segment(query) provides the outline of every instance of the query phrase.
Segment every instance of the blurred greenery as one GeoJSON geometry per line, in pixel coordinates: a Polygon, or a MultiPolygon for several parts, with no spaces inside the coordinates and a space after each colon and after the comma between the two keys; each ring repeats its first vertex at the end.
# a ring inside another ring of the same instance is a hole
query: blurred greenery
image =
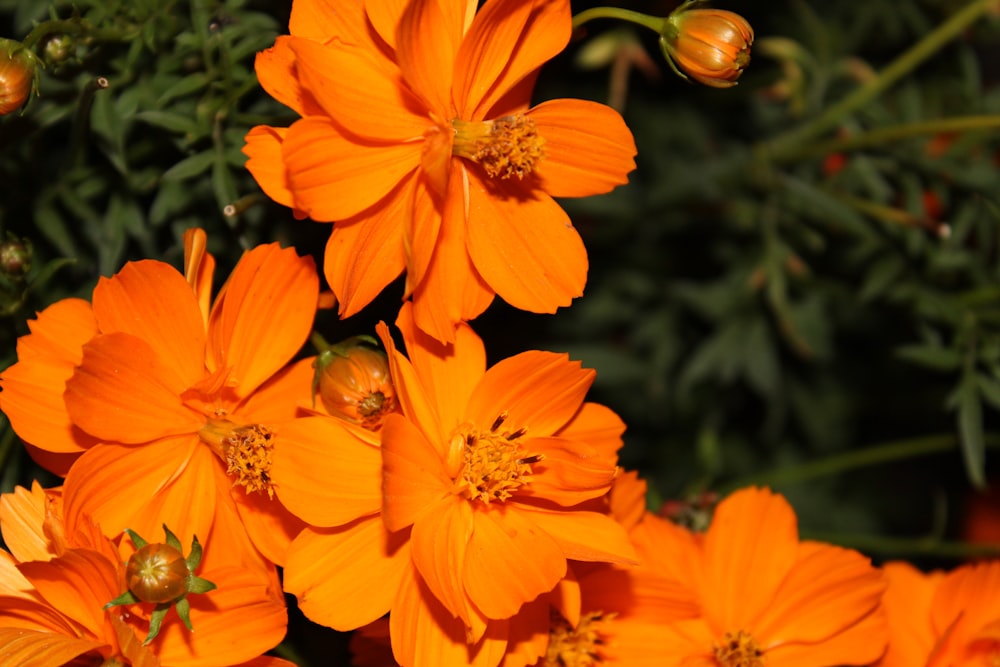
{"type": "MultiPolygon", "coordinates": [[[[538,78],[537,98],[582,97],[618,103],[639,145],[638,166],[629,184],[605,196],[563,202],[588,245],[591,264],[586,296],[553,317],[517,312],[498,302],[475,323],[493,360],[534,347],[563,350],[599,372],[591,398],[613,407],[629,425],[621,461],[650,479],[652,503],[750,483],[769,483],[792,499],[806,534],[863,548],[876,558],[905,557],[933,566],[973,552],[962,544],[964,508],[996,473],[1000,377],[1000,11],[984,0],[870,0],[855,2],[721,0],[714,5],[744,14],[756,29],[753,63],[737,87],[723,91],[697,87],[673,77],[660,57],[655,35],[607,21],[590,22],[538,78]]],[[[0,0],[0,37],[29,38],[45,62],[38,93],[24,111],[0,118],[0,236],[31,247],[31,270],[7,266],[0,246],[0,350],[7,365],[32,313],[65,296],[88,296],[98,276],[112,274],[126,261],[150,256],[179,264],[183,229],[204,226],[224,276],[244,248],[275,239],[321,257],[328,226],[293,219],[290,211],[267,200],[243,167],[243,137],[254,124],[289,125],[296,116],[260,90],[253,71],[253,56],[286,32],[291,0],[78,0],[74,3],[0,0]]],[[[374,322],[394,320],[403,286],[398,282],[362,314],[341,324],[325,313],[316,325],[329,341],[371,331],[374,322]]],[[[0,491],[40,474],[7,428],[0,440],[0,491]]],[[[638,0],[621,5],[664,17],[677,2],[638,0]]]]}

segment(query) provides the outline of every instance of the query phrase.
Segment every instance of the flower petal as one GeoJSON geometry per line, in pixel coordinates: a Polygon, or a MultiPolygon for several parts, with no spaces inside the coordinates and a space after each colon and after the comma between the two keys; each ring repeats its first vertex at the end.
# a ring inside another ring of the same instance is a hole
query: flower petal
{"type": "Polygon", "coordinates": [[[102,636],[105,619],[104,605],[119,594],[116,564],[110,561],[102,554],[86,549],[69,549],[62,555],[51,560],[20,563],[17,567],[45,600],[62,614],[78,623],[96,637],[102,636]]]}
{"type": "Polygon", "coordinates": [[[315,370],[312,365],[316,357],[308,357],[286,366],[258,388],[235,409],[242,423],[277,424],[301,417],[307,413],[302,406],[310,405],[313,398],[312,386],[315,370]]]}
{"type": "Polygon", "coordinates": [[[104,643],[80,638],[22,628],[0,627],[0,652],[4,657],[4,667],[40,667],[71,664],[74,659],[88,652],[104,649],[109,645],[104,643]]]}
{"type": "Polygon", "coordinates": [[[51,542],[51,537],[45,534],[44,527],[49,502],[45,492],[36,480],[30,491],[20,486],[14,488],[13,492],[0,495],[0,528],[4,543],[11,554],[19,561],[48,560],[58,554],[51,542]]]}
{"type": "Polygon", "coordinates": [[[386,286],[403,272],[406,262],[406,256],[403,237],[413,205],[413,188],[417,179],[407,175],[379,204],[356,216],[336,223],[326,245],[324,260],[325,276],[339,303],[339,314],[343,319],[355,314],[371,302],[386,286]]]}
{"type": "Polygon", "coordinates": [[[168,264],[151,259],[135,262],[130,262],[112,278],[100,280],[93,293],[93,309],[101,332],[105,334],[118,332],[131,334],[145,342],[154,352],[162,364],[169,364],[174,370],[173,375],[179,379],[185,388],[193,384],[204,375],[204,355],[205,333],[202,315],[194,292],[182,274],[168,264]]]}
{"type": "Polygon", "coordinates": [[[288,509],[313,526],[322,527],[343,525],[360,517],[379,512],[382,503],[381,480],[382,457],[377,442],[366,441],[360,430],[350,429],[333,417],[309,417],[283,424],[278,434],[279,442],[275,451],[271,474],[279,498],[288,509]]]}
{"type": "Polygon", "coordinates": [[[604,193],[628,182],[628,174],[635,169],[636,148],[631,132],[618,112],[604,105],[584,100],[560,99],[545,102],[531,109],[527,115],[534,120],[539,134],[544,140],[544,158],[538,163],[537,174],[541,179],[543,189],[552,197],[581,197],[604,193]]]}
{"type": "Polygon", "coordinates": [[[531,482],[517,492],[518,497],[535,497],[547,499],[562,506],[575,505],[606,494],[610,489],[617,473],[617,457],[603,457],[598,450],[583,443],[564,438],[527,438],[520,442],[527,452],[542,455],[542,460],[532,466],[531,482]]]}
{"type": "Polygon", "coordinates": [[[508,303],[519,309],[542,313],[554,313],[558,307],[568,305],[574,298],[582,295],[588,268],[587,253],[580,236],[571,224],[567,215],[551,197],[540,191],[528,192],[518,183],[493,180],[487,185],[475,171],[470,171],[469,194],[468,251],[477,270],[489,286],[508,303]]]}
{"type": "Polygon", "coordinates": [[[204,422],[203,418],[184,406],[179,396],[187,387],[176,373],[176,366],[163,363],[146,341],[125,333],[99,335],[85,346],[82,364],[66,384],[65,398],[67,411],[73,423],[94,436],[104,440],[126,443],[142,443],[162,437],[197,432],[204,422]]]}
{"type": "Polygon", "coordinates": [[[580,362],[570,361],[568,355],[539,351],[529,351],[505,359],[488,369],[469,401],[466,413],[468,419],[479,425],[490,425],[501,411],[508,414],[503,426],[513,429],[526,428],[529,437],[548,437],[565,426],[579,409],[596,375],[592,369],[582,369],[580,362]]]}
{"type": "Polygon", "coordinates": [[[885,653],[878,663],[878,667],[906,667],[926,664],[931,655],[938,637],[930,621],[935,593],[942,574],[926,575],[908,563],[895,561],[883,564],[881,568],[889,585],[882,599],[888,625],[888,645],[885,653]]]}
{"type": "Polygon", "coordinates": [[[289,23],[289,30],[292,35],[311,39],[320,42],[326,42],[334,38],[351,43],[357,43],[365,33],[366,29],[364,10],[364,2],[360,0],[297,0],[292,5],[289,23]]]}
{"type": "Polygon", "coordinates": [[[300,81],[312,94],[327,114],[346,130],[360,138],[391,143],[415,141],[419,151],[420,140],[428,127],[432,125],[425,108],[403,83],[398,66],[372,45],[356,46],[335,41],[328,46],[306,39],[291,37],[289,43],[295,54],[300,81]]]}
{"type": "MultiPolygon", "coordinates": [[[[452,89],[452,77],[456,55],[462,38],[462,22],[464,17],[460,13],[444,10],[439,0],[413,0],[408,3],[399,20],[396,29],[396,60],[406,81],[414,92],[424,101],[425,105],[446,119],[453,117],[452,89]]],[[[368,2],[369,9],[374,3],[368,2]]]]}
{"type": "MultiPolygon", "coordinates": [[[[820,642],[801,642],[793,641],[782,644],[766,651],[766,659],[769,667],[800,667],[805,664],[822,665],[871,665],[883,654],[886,642],[886,624],[884,612],[879,608],[875,608],[871,613],[842,632],[820,642]]],[[[925,663],[907,663],[908,667],[925,663]]]]}
{"type": "Polygon", "coordinates": [[[408,527],[431,508],[437,507],[442,501],[450,496],[452,481],[445,472],[443,461],[439,453],[416,427],[401,415],[391,414],[384,419],[382,432],[383,480],[383,519],[387,528],[392,532],[408,527]]]}
{"type": "Polygon", "coordinates": [[[237,395],[246,396],[277,372],[299,351],[309,335],[315,314],[319,290],[318,278],[312,257],[301,257],[291,248],[282,249],[277,243],[259,246],[243,255],[216,301],[210,317],[207,351],[210,371],[229,368],[237,395]]]}
{"type": "Polygon", "coordinates": [[[637,555],[622,526],[607,515],[586,511],[552,510],[517,502],[517,510],[521,512],[556,542],[566,558],[591,562],[603,562],[633,565],[637,563],[637,555]]]}
{"type": "Polygon", "coordinates": [[[459,117],[466,120],[482,120],[495,104],[522,80],[564,49],[570,37],[571,25],[570,3],[566,0],[489,0],[476,15],[457,56],[455,79],[455,99],[460,106],[459,117]]]}
{"type": "Polygon", "coordinates": [[[477,508],[474,514],[475,522],[465,555],[462,575],[469,597],[488,618],[507,618],[515,614],[522,605],[553,589],[566,572],[566,558],[559,544],[540,526],[533,522],[534,515],[521,513],[519,507],[504,505],[499,507],[477,508]]]}
{"type": "Polygon", "coordinates": [[[378,516],[360,519],[356,522],[335,528],[307,528],[292,542],[284,575],[285,590],[295,595],[303,612],[314,621],[341,631],[352,630],[373,621],[388,612],[406,570],[410,569],[410,553],[405,534],[389,535],[378,516]]]}
{"type": "Polygon", "coordinates": [[[250,130],[244,138],[245,144],[242,151],[248,158],[245,165],[266,195],[276,202],[291,208],[295,206],[294,194],[290,188],[287,169],[283,159],[283,143],[289,128],[278,128],[267,126],[256,126],[250,130]]]}
{"type": "Polygon", "coordinates": [[[295,205],[307,212],[312,219],[319,221],[343,220],[359,214],[374,206],[385,206],[384,199],[420,165],[421,142],[375,143],[362,143],[345,135],[330,119],[323,117],[309,117],[297,121],[290,127],[282,145],[284,162],[287,168],[289,188],[294,196],[295,205]]]}
{"type": "Polygon", "coordinates": [[[247,493],[244,487],[232,486],[230,494],[238,514],[240,522],[254,546],[265,559],[281,567],[285,565],[288,548],[292,541],[307,524],[286,509],[278,499],[269,497],[266,492],[247,493]]]}
{"type": "Polygon", "coordinates": [[[465,499],[452,495],[434,505],[432,511],[425,512],[414,523],[411,535],[411,545],[413,562],[429,590],[451,613],[471,625],[471,614],[463,585],[463,565],[466,555],[466,550],[473,532],[473,514],[469,504],[465,499]]]}
{"type": "Polygon", "coordinates": [[[261,87],[279,102],[290,108],[300,115],[305,116],[321,114],[322,110],[308,89],[303,88],[296,74],[296,56],[289,43],[290,36],[279,36],[272,47],[256,54],[254,66],[261,87]]]}
{"type": "MultiPolygon", "coordinates": [[[[411,362],[397,350],[387,327],[384,323],[378,323],[376,330],[387,353],[392,380],[403,412],[409,421],[423,432],[431,444],[437,443],[443,447],[440,455],[444,455],[443,446],[446,435],[440,425],[438,405],[424,385],[421,378],[417,375],[411,362]]],[[[405,302],[399,314],[401,318],[409,307],[405,302]]],[[[401,320],[405,326],[406,319],[401,320]]]]}

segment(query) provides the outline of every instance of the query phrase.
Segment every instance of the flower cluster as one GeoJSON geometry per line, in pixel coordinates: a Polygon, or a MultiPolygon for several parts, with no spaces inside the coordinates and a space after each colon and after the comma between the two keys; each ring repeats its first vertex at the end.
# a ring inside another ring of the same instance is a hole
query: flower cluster
{"type": "MultiPolygon", "coordinates": [[[[36,463],[65,480],[59,488],[20,488],[0,499],[0,663],[6,666],[283,667],[289,661],[264,655],[280,642],[287,626],[285,592],[313,622],[351,632],[357,665],[590,667],[603,664],[719,667],[985,665],[1000,661],[1000,568],[994,562],[926,576],[901,563],[878,568],[856,551],[799,538],[796,515],[785,498],[765,488],[743,488],[720,501],[701,531],[682,526],[646,509],[646,482],[618,467],[625,423],[609,408],[586,399],[596,374],[559,352],[525,351],[489,365],[486,346],[470,324],[498,296],[522,310],[550,313],[583,293],[588,261],[580,236],[554,198],[600,194],[628,181],[636,148],[620,114],[590,100],[553,100],[530,106],[532,87],[540,66],[564,48],[572,32],[567,0],[323,0],[295,0],[289,34],[256,58],[262,87],[301,116],[289,127],[256,126],[246,137],[247,166],[265,192],[303,217],[333,224],[321,269],[345,318],[357,312],[405,272],[404,300],[394,323],[304,357],[317,310],[327,303],[313,259],[271,242],[246,251],[213,298],[214,262],[202,230],[185,232],[183,271],[159,260],[135,261],[98,283],[89,299],[64,299],[41,311],[18,343],[18,360],[0,375],[0,406],[36,463]]],[[[693,78],[721,88],[734,82],[745,64],[753,31],[731,14],[693,9],[673,20],[663,48],[693,78]]]]}

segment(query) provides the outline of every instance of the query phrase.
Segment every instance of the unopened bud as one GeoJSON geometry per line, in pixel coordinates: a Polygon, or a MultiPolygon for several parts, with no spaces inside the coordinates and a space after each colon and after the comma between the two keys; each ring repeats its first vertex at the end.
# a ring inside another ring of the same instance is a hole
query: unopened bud
{"type": "Polygon", "coordinates": [[[33,53],[22,44],[13,40],[0,38],[0,115],[4,115],[12,112],[24,105],[30,95],[35,82],[37,69],[36,65],[37,60],[33,53]]]}
{"type": "Polygon", "coordinates": [[[660,40],[660,46],[668,62],[677,73],[711,87],[724,88],[734,86],[750,61],[750,50],[754,37],[753,29],[743,17],[730,11],[711,9],[686,9],[682,7],[669,16],[664,25],[660,40]]]}
{"type": "Polygon", "coordinates": [[[361,343],[354,339],[350,339],[320,354],[314,363],[316,370],[315,388],[325,409],[332,415],[374,430],[380,428],[383,417],[396,409],[396,395],[391,380],[387,358],[384,352],[361,343]]]}
{"type": "Polygon", "coordinates": [[[24,277],[30,271],[33,253],[30,241],[19,239],[9,233],[7,239],[0,244],[0,274],[7,278],[17,281],[24,277]]]}

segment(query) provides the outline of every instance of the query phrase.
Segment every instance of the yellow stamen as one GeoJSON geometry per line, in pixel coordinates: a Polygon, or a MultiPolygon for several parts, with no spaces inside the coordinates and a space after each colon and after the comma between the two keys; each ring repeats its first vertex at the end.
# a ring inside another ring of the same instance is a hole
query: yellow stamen
{"type": "Polygon", "coordinates": [[[549,643],[543,665],[547,667],[593,667],[602,663],[603,659],[599,648],[605,643],[600,629],[603,622],[614,615],[605,615],[601,612],[592,612],[582,615],[575,629],[557,613],[553,611],[550,629],[549,643]]]}
{"type": "Polygon", "coordinates": [[[521,114],[517,114],[490,121],[469,122],[456,119],[452,121],[455,132],[451,154],[478,162],[491,178],[507,179],[513,177],[523,179],[534,171],[538,161],[544,158],[544,139],[539,135],[534,120],[521,114]]]}
{"type": "Polygon", "coordinates": [[[766,664],[764,652],[759,646],[751,634],[741,630],[736,633],[727,632],[721,642],[714,644],[713,649],[716,661],[720,667],[762,667],[766,664]]]}
{"type": "Polygon", "coordinates": [[[453,440],[456,444],[461,443],[463,465],[456,482],[457,491],[470,500],[477,499],[487,504],[493,501],[505,501],[521,486],[531,482],[532,464],[543,460],[540,454],[528,454],[517,440],[527,432],[525,428],[508,431],[499,431],[508,413],[501,413],[488,431],[483,432],[469,426],[460,427],[453,440]]]}
{"type": "Polygon", "coordinates": [[[210,420],[199,431],[200,438],[207,445],[227,464],[227,474],[234,477],[234,485],[245,486],[247,493],[266,491],[269,498],[273,498],[274,491],[270,476],[274,443],[274,433],[266,427],[258,424],[240,426],[226,420],[210,420]]]}

